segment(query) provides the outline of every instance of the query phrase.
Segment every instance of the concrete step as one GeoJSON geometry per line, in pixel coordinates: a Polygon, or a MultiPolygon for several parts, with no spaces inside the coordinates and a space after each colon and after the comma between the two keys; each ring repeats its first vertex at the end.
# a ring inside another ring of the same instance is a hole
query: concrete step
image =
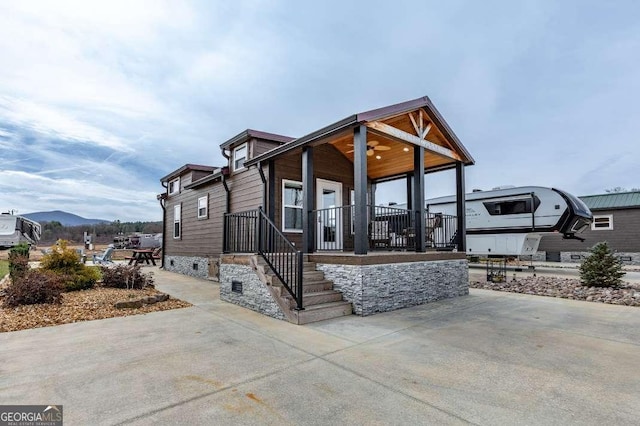
{"type": "MultiPolygon", "coordinates": [[[[305,307],[326,303],[335,302],[339,302],[343,300],[342,293],[335,290],[326,290],[322,291],[307,293],[303,293],[303,303],[305,307]]],[[[286,298],[289,300],[289,304],[291,308],[295,308],[296,304],[294,299],[289,295],[287,294],[286,298]]]]}
{"type": "Polygon", "coordinates": [[[352,313],[352,304],[348,302],[343,301],[339,302],[332,302],[309,306],[301,311],[293,311],[297,316],[298,324],[305,324],[353,314],[352,313]]]}
{"type": "Polygon", "coordinates": [[[303,280],[303,293],[309,293],[321,291],[332,290],[333,288],[333,282],[328,280],[324,280],[310,281],[303,280]]]}
{"type": "Polygon", "coordinates": [[[316,270],[310,271],[305,271],[307,270],[303,271],[303,281],[319,281],[324,280],[324,272],[320,271],[314,271],[316,270]]]}

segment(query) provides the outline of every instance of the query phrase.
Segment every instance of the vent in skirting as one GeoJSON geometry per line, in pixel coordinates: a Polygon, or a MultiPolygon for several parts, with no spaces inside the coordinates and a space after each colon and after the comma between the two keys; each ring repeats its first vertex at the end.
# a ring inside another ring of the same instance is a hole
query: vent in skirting
{"type": "Polygon", "coordinates": [[[193,267],[192,265],[194,271],[197,271],[198,269],[198,265],[197,263],[193,263],[193,267]]]}
{"type": "Polygon", "coordinates": [[[242,294],[243,292],[243,285],[241,281],[233,280],[232,281],[231,289],[233,293],[234,292],[242,294]]]}
{"type": "Polygon", "coordinates": [[[174,261],[172,258],[170,261],[170,266],[174,266],[174,261]]]}

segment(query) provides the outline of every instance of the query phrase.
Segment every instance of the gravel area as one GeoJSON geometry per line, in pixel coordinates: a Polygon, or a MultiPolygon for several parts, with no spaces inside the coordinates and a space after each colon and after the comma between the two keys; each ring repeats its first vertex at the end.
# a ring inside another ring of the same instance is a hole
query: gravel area
{"type": "Polygon", "coordinates": [[[153,288],[149,288],[142,290],[133,290],[96,287],[88,290],[64,293],[62,304],[49,304],[27,305],[9,308],[3,306],[4,297],[0,296],[0,332],[4,332],[43,327],[76,322],[123,316],[136,315],[192,306],[188,303],[177,299],[170,298],[166,301],[145,305],[140,308],[117,309],[113,306],[116,302],[137,299],[146,296],[152,296],[161,293],[153,288]]]}
{"type": "Polygon", "coordinates": [[[640,285],[633,285],[625,282],[621,288],[599,287],[588,287],[581,285],[580,281],[576,279],[552,277],[526,277],[499,283],[476,281],[470,281],[470,287],[475,288],[535,295],[603,303],[640,307],[640,285]]]}

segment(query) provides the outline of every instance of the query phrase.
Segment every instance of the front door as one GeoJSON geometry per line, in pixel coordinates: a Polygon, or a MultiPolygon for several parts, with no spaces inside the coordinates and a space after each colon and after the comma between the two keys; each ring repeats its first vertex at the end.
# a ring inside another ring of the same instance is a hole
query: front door
{"type": "Polygon", "coordinates": [[[316,235],[317,249],[322,250],[342,250],[342,208],[342,184],[339,182],[317,179],[316,184],[316,190],[317,198],[316,202],[317,216],[317,230],[316,235]]]}

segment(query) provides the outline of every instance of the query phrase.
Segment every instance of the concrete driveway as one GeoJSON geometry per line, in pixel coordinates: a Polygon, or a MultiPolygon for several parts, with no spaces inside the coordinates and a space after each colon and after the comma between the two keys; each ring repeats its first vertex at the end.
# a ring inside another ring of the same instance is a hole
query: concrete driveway
{"type": "Polygon", "coordinates": [[[196,305],[191,308],[0,334],[0,404],[63,404],[66,425],[105,424],[275,424],[280,425],[385,424],[637,424],[640,414],[640,309],[634,308],[477,290],[470,296],[364,318],[354,316],[298,327],[217,300],[217,284],[157,270],[157,287],[196,305]]]}

